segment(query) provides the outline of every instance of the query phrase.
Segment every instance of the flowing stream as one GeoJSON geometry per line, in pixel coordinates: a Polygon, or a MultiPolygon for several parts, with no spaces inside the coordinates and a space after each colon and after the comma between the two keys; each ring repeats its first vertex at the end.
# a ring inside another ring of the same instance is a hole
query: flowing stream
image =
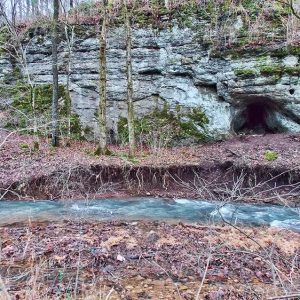
{"type": "Polygon", "coordinates": [[[118,220],[138,220],[179,221],[191,223],[218,223],[226,221],[234,224],[251,225],[257,226],[261,225],[272,226],[291,229],[300,232],[300,208],[291,208],[273,205],[257,205],[251,204],[211,202],[200,200],[178,199],[173,200],[158,198],[133,198],[131,199],[107,199],[88,201],[36,201],[32,202],[24,201],[0,201],[0,225],[26,221],[30,220],[35,221],[50,221],[67,219],[74,220],[95,220],[99,221],[118,220]]]}

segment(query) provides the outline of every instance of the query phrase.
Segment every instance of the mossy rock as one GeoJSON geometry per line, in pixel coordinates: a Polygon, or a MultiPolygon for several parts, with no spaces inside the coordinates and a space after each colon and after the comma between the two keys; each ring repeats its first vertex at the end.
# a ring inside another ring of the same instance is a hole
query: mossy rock
{"type": "Polygon", "coordinates": [[[235,75],[240,78],[243,79],[255,78],[256,74],[257,76],[257,71],[253,69],[248,69],[245,68],[241,69],[235,69],[234,72],[235,75]]]}
{"type": "MultiPolygon", "coordinates": [[[[14,86],[10,85],[2,85],[0,95],[12,99],[12,106],[17,109],[14,113],[18,119],[18,123],[13,127],[23,128],[23,129],[28,127],[28,122],[34,117],[42,122],[51,119],[52,99],[52,85],[50,84],[37,85],[32,88],[31,86],[23,84],[19,84],[14,86]],[[33,109],[33,94],[35,101],[35,106],[33,109]]],[[[59,116],[61,120],[60,125],[60,132],[64,135],[68,135],[69,127],[69,123],[68,118],[70,118],[70,128],[71,138],[76,139],[84,139],[84,131],[81,125],[80,120],[78,115],[73,113],[69,116],[71,102],[68,93],[63,85],[59,85],[59,99],[61,99],[59,107],[59,116]]],[[[31,131],[26,132],[31,134],[31,131]]]]}
{"type": "Polygon", "coordinates": [[[265,65],[259,66],[260,71],[261,75],[266,76],[275,76],[279,78],[283,75],[286,74],[287,74],[291,76],[299,76],[300,74],[300,66],[288,67],[286,67],[280,64],[268,64],[270,65],[265,65]]]}
{"type": "Polygon", "coordinates": [[[300,55],[300,46],[298,45],[288,45],[290,46],[278,48],[273,50],[274,51],[270,51],[270,55],[274,57],[282,58],[287,56],[290,55],[296,55],[296,56],[300,55]]]}
{"type": "Polygon", "coordinates": [[[282,65],[276,64],[271,64],[267,65],[264,65],[260,66],[260,73],[264,76],[280,76],[284,73],[284,69],[282,65]]]}
{"type": "Polygon", "coordinates": [[[286,67],[284,68],[284,72],[292,76],[300,76],[300,66],[296,66],[294,67],[286,67]]]}
{"type": "MultiPolygon", "coordinates": [[[[13,87],[8,87],[8,90],[13,100],[13,106],[25,112],[31,112],[33,108],[32,102],[34,96],[35,108],[36,112],[42,113],[47,110],[51,109],[52,99],[52,85],[50,84],[37,85],[33,87],[26,85],[17,85],[13,87]]],[[[64,86],[60,85],[59,88],[59,98],[65,99],[67,96],[64,86]]],[[[62,112],[65,114],[65,107],[62,112]]]]}

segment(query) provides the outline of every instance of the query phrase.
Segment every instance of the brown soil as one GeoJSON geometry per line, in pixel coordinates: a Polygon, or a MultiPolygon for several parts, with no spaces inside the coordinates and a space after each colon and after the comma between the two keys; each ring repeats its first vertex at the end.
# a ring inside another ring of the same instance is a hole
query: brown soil
{"type": "Polygon", "coordinates": [[[137,221],[135,222],[113,222],[99,223],[77,222],[18,224],[0,227],[1,244],[0,257],[1,261],[0,274],[5,288],[0,291],[0,299],[6,292],[15,299],[69,299],[76,294],[79,299],[105,299],[105,295],[112,291],[110,299],[195,299],[202,280],[204,284],[201,290],[199,299],[266,299],[271,296],[300,291],[300,267],[298,257],[300,249],[300,235],[286,230],[259,228],[255,229],[245,228],[241,231],[232,227],[202,226],[137,221]],[[98,294],[102,293],[102,298],[98,294]]]}
{"type": "Polygon", "coordinates": [[[62,146],[56,149],[51,148],[46,139],[25,135],[11,134],[6,131],[0,131],[0,197],[7,199],[15,199],[98,198],[111,196],[150,195],[185,197],[204,197],[210,199],[222,199],[228,196],[235,200],[276,202],[276,195],[281,194],[286,195],[295,202],[299,201],[300,163],[300,134],[273,134],[262,136],[239,136],[226,141],[210,144],[187,147],[181,147],[151,151],[147,149],[140,149],[134,160],[129,160],[126,156],[127,149],[115,146],[109,147],[115,155],[98,157],[91,154],[97,145],[87,142],[62,142],[62,146]],[[275,151],[279,156],[275,161],[269,161],[264,157],[267,150],[275,151]],[[231,194],[231,190],[239,183],[240,197],[231,194]],[[34,151],[34,141],[38,142],[39,149],[34,151]]]}

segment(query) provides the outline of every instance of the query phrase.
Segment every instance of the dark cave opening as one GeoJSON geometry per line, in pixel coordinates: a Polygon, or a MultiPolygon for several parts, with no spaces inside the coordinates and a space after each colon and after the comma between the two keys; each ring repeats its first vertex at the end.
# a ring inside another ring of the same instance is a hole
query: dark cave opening
{"type": "Polygon", "coordinates": [[[272,103],[265,101],[255,101],[248,103],[245,107],[241,108],[234,118],[232,126],[235,133],[256,134],[276,133],[281,131],[278,123],[275,116],[276,108],[272,103]]]}

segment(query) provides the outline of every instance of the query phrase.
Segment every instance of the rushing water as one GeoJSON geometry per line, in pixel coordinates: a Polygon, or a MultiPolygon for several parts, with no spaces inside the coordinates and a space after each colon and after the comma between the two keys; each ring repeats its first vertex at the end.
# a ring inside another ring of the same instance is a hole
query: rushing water
{"type": "Polygon", "coordinates": [[[65,202],[43,201],[28,202],[24,201],[0,201],[0,224],[9,224],[31,220],[48,221],[65,219],[78,220],[76,219],[97,220],[149,220],[180,221],[193,223],[197,222],[204,223],[219,223],[225,220],[234,224],[255,225],[266,225],[292,229],[300,232],[300,208],[290,208],[281,206],[244,204],[236,203],[226,204],[219,202],[211,202],[199,200],[177,199],[173,200],[157,198],[135,198],[131,199],[108,199],[88,201],[65,202]]]}

